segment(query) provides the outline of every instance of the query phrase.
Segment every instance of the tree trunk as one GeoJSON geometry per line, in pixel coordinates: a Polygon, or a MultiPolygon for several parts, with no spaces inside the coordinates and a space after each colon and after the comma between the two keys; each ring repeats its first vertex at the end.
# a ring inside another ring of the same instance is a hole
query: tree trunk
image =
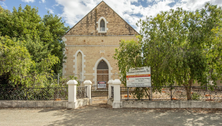
{"type": "Polygon", "coordinates": [[[188,85],[185,85],[185,87],[187,95],[187,100],[191,100],[192,96],[191,95],[191,87],[193,83],[193,79],[191,79],[190,81],[189,79],[188,85]]]}
{"type": "Polygon", "coordinates": [[[191,100],[191,87],[189,85],[187,88],[187,100],[191,100]]]}

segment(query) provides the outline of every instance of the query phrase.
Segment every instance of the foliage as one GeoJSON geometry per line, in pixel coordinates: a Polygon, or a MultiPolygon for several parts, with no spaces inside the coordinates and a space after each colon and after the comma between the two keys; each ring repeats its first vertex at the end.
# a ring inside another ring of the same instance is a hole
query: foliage
{"type": "Polygon", "coordinates": [[[138,100],[142,99],[145,94],[144,93],[143,89],[141,88],[135,88],[135,90],[133,92],[134,98],[135,96],[138,100]]]}
{"type": "Polygon", "coordinates": [[[7,83],[11,83],[15,84],[14,86],[19,84],[19,83],[25,86],[25,85],[30,81],[26,79],[27,74],[28,75],[31,68],[33,64],[31,57],[28,51],[22,44],[22,42],[13,40],[8,37],[1,37],[0,35],[0,75],[9,74],[9,82],[7,83]]]}
{"type": "Polygon", "coordinates": [[[142,87],[136,87],[132,93],[133,93],[133,96],[139,100],[140,100],[144,97],[149,97],[149,100],[151,98],[150,91],[149,93],[150,88],[142,87]]]}
{"type": "Polygon", "coordinates": [[[191,98],[191,87],[195,82],[203,86],[207,84],[209,79],[215,81],[221,78],[221,53],[222,47],[220,43],[214,39],[218,37],[216,32],[214,30],[216,26],[220,27],[221,17],[221,8],[207,3],[203,9],[193,12],[185,11],[180,8],[176,10],[171,10],[168,12],[162,12],[155,17],[149,17],[145,20],[140,22],[141,28],[141,32],[144,39],[143,44],[144,42],[144,55],[145,59],[144,63],[152,68],[152,85],[163,85],[176,84],[185,86],[187,93],[187,97],[189,101],[191,98]]]}
{"type": "MultiPolygon", "coordinates": [[[[134,40],[124,41],[126,40],[121,40],[120,45],[118,49],[115,49],[115,52],[114,59],[118,60],[118,65],[121,77],[120,79],[123,85],[124,84],[126,87],[126,72],[129,71],[130,68],[140,67],[143,66],[142,60],[143,62],[143,60],[141,56],[142,51],[142,47],[141,43],[137,42],[134,40]]],[[[147,92],[147,90],[146,88],[142,88],[136,87],[133,93],[136,98],[140,100],[145,94],[146,96],[145,92],[147,92]]]]}
{"type": "Polygon", "coordinates": [[[3,9],[0,5],[0,35],[2,40],[7,41],[5,42],[1,42],[1,46],[5,46],[4,55],[0,55],[0,57],[4,62],[8,63],[1,67],[0,78],[0,82],[12,85],[32,87],[36,86],[39,87],[46,85],[52,80],[54,75],[56,75],[61,72],[64,55],[63,53],[64,43],[61,38],[65,34],[69,27],[65,27],[63,21],[57,15],[53,16],[52,14],[45,15],[42,19],[38,14],[38,10],[28,5],[26,5],[24,9],[20,6],[17,11],[14,7],[13,12],[3,9]],[[18,62],[26,62],[25,66],[18,62]],[[7,42],[14,43],[14,45],[10,44],[7,44],[7,42]],[[9,64],[10,61],[14,64],[9,64]],[[23,52],[19,52],[20,49],[23,52]],[[19,53],[21,55],[15,55],[19,53]],[[15,56],[15,57],[10,56],[12,55],[15,56]],[[6,52],[6,48],[8,49],[6,52]],[[22,60],[15,60],[20,59],[22,60]]]}
{"type": "MultiPolygon", "coordinates": [[[[51,84],[52,87],[68,87],[67,82],[70,80],[78,80],[78,78],[74,76],[71,76],[67,77],[60,77],[59,80],[59,84],[57,79],[53,79],[53,82],[51,84]]],[[[79,83],[81,82],[77,81],[78,82],[78,86],[81,84],[79,83]]]]}
{"type": "Polygon", "coordinates": [[[73,76],[69,76],[69,79],[73,80],[77,80],[77,77],[73,76]]]}
{"type": "Polygon", "coordinates": [[[0,65],[1,70],[0,72],[0,76],[3,75],[8,74],[8,83],[12,86],[22,86],[26,87],[35,86],[44,86],[44,83],[46,83],[48,79],[52,76],[49,72],[51,70],[51,66],[57,62],[58,62],[58,58],[49,54],[48,55],[48,56],[43,59],[40,60],[42,61],[38,63],[32,60],[30,54],[24,44],[26,42],[24,41],[19,41],[15,39],[11,39],[8,37],[0,37],[0,58],[1,56],[0,65]]]}
{"type": "Polygon", "coordinates": [[[68,87],[53,87],[47,86],[43,88],[27,88],[23,89],[19,88],[2,88],[0,92],[0,100],[52,100],[58,98],[63,99],[67,99],[68,97],[68,87]]]}
{"type": "Polygon", "coordinates": [[[141,48],[141,44],[133,40],[128,41],[122,40],[121,39],[120,45],[118,49],[115,49],[115,52],[114,59],[118,60],[118,65],[121,77],[121,81],[125,86],[126,84],[126,72],[129,71],[130,68],[138,67],[142,66],[141,52],[142,52],[141,48]]]}
{"type": "Polygon", "coordinates": [[[191,100],[191,87],[195,82],[205,87],[211,79],[216,86],[216,80],[221,79],[222,68],[222,64],[221,60],[222,56],[221,35],[221,27],[222,11],[220,7],[207,3],[204,8],[197,10],[194,12],[182,10],[180,7],[175,10],[171,9],[170,11],[162,12],[153,17],[147,17],[146,19],[139,22],[141,36],[139,38],[138,46],[130,46],[126,43],[121,42],[119,49],[116,49],[116,53],[114,58],[118,60],[118,65],[121,72],[121,81],[125,84],[126,78],[124,73],[132,67],[151,66],[152,80],[152,84],[156,89],[152,90],[158,90],[165,86],[173,85],[176,84],[185,86],[187,93],[187,99],[191,100]],[[144,58],[137,58],[142,53],[144,58]],[[133,65],[138,64],[140,65],[133,65]]]}
{"type": "MultiPolygon", "coordinates": [[[[43,19],[43,22],[46,27],[49,28],[49,33],[50,31],[52,41],[49,45],[51,46],[48,48],[52,50],[52,52],[50,52],[58,57],[60,62],[54,65],[52,69],[53,69],[56,74],[61,73],[60,71],[62,68],[63,58],[64,60],[65,56],[63,53],[63,49],[65,48],[65,45],[63,41],[62,40],[62,36],[66,33],[69,28],[70,27],[65,27],[64,24],[66,22],[63,22],[61,17],[59,17],[56,15],[54,16],[48,12],[48,15],[45,15],[43,19]]],[[[50,42],[46,41],[44,42],[47,44],[50,42]]],[[[40,35],[42,36],[46,35],[44,34],[40,35]]],[[[43,37],[42,40],[43,42],[43,37]]],[[[48,37],[47,35],[46,37],[48,37]]]]}
{"type": "Polygon", "coordinates": [[[190,99],[195,100],[199,100],[200,98],[200,94],[197,93],[193,93],[192,96],[192,98],[190,99]]]}

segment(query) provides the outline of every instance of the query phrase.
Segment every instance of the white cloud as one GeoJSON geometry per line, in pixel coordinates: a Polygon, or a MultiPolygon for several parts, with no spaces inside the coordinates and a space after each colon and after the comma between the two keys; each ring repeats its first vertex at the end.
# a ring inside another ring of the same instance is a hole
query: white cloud
{"type": "Polygon", "coordinates": [[[55,7],[59,6],[59,4],[55,4],[51,7],[54,9],[55,9],[55,7]]]}
{"type": "Polygon", "coordinates": [[[24,2],[29,2],[27,3],[31,2],[34,2],[36,0],[21,0],[24,2]]]}
{"type": "Polygon", "coordinates": [[[55,14],[53,13],[55,12],[51,9],[46,7],[44,8],[49,11],[49,13],[55,14]]]}
{"type": "MultiPolygon", "coordinates": [[[[146,16],[154,16],[162,11],[167,11],[172,8],[173,9],[177,9],[175,8],[180,7],[186,10],[190,10],[193,11],[199,8],[202,8],[206,2],[210,2],[210,3],[222,6],[222,0],[177,0],[180,1],[171,6],[173,7],[168,6],[170,3],[174,3],[175,0],[146,0],[148,4],[154,3],[152,5],[148,5],[148,6],[149,7],[144,7],[140,5],[136,6],[131,3],[136,2],[138,2],[138,0],[104,0],[107,4],[132,26],[138,31],[140,29],[136,28],[136,24],[140,18],[145,19],[146,16]],[[142,17],[136,16],[136,14],[142,15],[142,17]]],[[[102,1],[100,0],[74,0],[76,1],[68,0],[56,0],[56,2],[60,5],[64,7],[63,12],[60,16],[64,18],[67,24],[68,23],[71,27],[74,25],[98,4],[102,1]]]]}
{"type": "Polygon", "coordinates": [[[42,0],[42,3],[45,3],[45,0],[42,0]]]}
{"type": "Polygon", "coordinates": [[[4,9],[8,9],[7,4],[6,6],[5,2],[0,1],[0,7],[1,5],[4,9]]]}

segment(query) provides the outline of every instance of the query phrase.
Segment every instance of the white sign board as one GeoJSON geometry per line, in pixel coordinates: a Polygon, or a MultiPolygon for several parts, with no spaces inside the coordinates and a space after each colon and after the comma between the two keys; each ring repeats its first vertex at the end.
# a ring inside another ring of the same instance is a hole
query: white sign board
{"type": "Polygon", "coordinates": [[[106,88],[106,81],[98,81],[98,88],[106,88]]]}
{"type": "Polygon", "coordinates": [[[131,68],[126,74],[127,83],[127,87],[151,87],[151,71],[150,67],[140,67],[136,68],[131,68]]]}

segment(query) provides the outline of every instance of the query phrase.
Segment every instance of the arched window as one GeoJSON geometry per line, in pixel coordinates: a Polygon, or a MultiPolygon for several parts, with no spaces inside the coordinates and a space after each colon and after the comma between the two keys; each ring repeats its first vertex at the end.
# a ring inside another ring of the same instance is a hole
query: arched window
{"type": "Polygon", "coordinates": [[[100,17],[100,18],[97,23],[98,24],[97,27],[98,33],[106,33],[108,29],[107,27],[107,23],[108,23],[104,17],[100,17]]]}
{"type": "Polygon", "coordinates": [[[100,31],[105,31],[105,21],[102,19],[100,22],[100,31]]]}
{"type": "Polygon", "coordinates": [[[81,50],[77,50],[79,51],[76,51],[75,55],[72,55],[76,58],[72,61],[74,62],[73,68],[74,66],[74,71],[73,71],[75,78],[76,76],[79,82],[80,80],[80,83],[84,80],[85,76],[84,75],[85,71],[84,70],[85,64],[84,66],[85,59],[84,58],[85,56],[81,50]]]}
{"type": "Polygon", "coordinates": [[[77,72],[76,75],[77,73],[77,78],[80,79],[82,79],[82,56],[81,52],[78,52],[77,57],[77,65],[76,63],[77,67],[77,72]]]}

